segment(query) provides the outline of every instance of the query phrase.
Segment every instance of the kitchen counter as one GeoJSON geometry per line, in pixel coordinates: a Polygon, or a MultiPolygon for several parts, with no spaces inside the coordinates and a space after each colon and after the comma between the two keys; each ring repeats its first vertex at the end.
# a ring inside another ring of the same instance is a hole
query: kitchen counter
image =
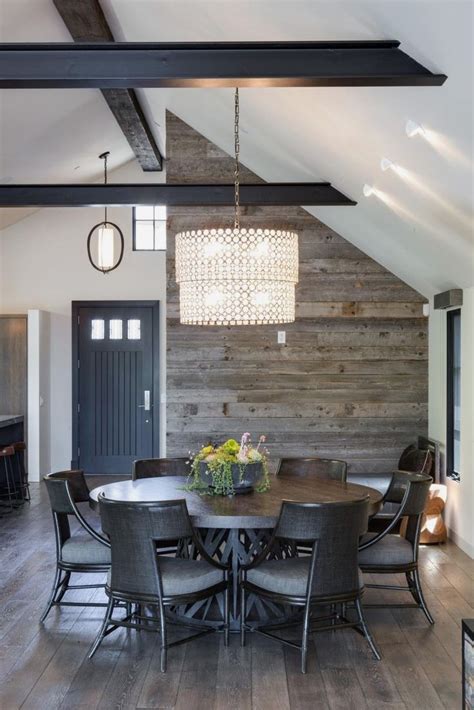
{"type": "Polygon", "coordinates": [[[15,414],[5,414],[0,416],[0,446],[5,446],[17,442],[24,441],[24,416],[15,414]]]}
{"type": "Polygon", "coordinates": [[[5,414],[7,415],[0,415],[0,428],[11,426],[17,424],[23,423],[24,419],[23,415],[5,414]]]}

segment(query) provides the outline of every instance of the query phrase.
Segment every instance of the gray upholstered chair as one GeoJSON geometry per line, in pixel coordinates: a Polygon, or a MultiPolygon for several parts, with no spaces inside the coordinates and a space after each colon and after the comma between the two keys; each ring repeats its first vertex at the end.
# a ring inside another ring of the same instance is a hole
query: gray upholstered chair
{"type": "Polygon", "coordinates": [[[384,500],[397,505],[398,509],[385,529],[378,533],[370,532],[362,537],[359,549],[359,565],[363,572],[379,574],[396,574],[405,573],[408,586],[373,584],[366,584],[367,587],[411,592],[415,604],[372,604],[368,606],[420,607],[431,625],[435,622],[427,607],[422,591],[418,568],[418,550],[422,516],[426,503],[432,478],[424,474],[396,471],[394,475],[384,500]],[[404,538],[392,532],[404,516],[408,519],[404,538]]]}
{"type": "Polygon", "coordinates": [[[347,477],[347,463],[344,461],[323,459],[315,457],[299,458],[286,458],[280,459],[279,465],[277,471],[277,475],[311,476],[323,479],[328,479],[345,482],[347,477]]]}
{"type": "Polygon", "coordinates": [[[104,637],[118,627],[123,626],[140,630],[161,631],[161,671],[166,672],[167,648],[218,630],[213,625],[187,638],[171,643],[167,641],[166,607],[191,604],[223,592],[224,600],[223,623],[219,630],[224,630],[224,641],[228,645],[229,623],[229,596],[228,567],[221,564],[209,556],[194,533],[185,500],[142,503],[126,503],[108,500],[102,496],[99,501],[102,526],[111,541],[112,565],[105,588],[109,599],[105,618],[89,654],[91,659],[104,637]],[[186,541],[199,553],[200,559],[166,557],[157,554],[156,543],[164,543],[169,539],[186,541]],[[121,601],[134,606],[134,611],[123,619],[113,618],[115,608],[121,601]],[[159,610],[159,617],[142,616],[142,605],[153,606],[159,610]]]}
{"type": "Polygon", "coordinates": [[[134,461],[132,471],[132,480],[164,476],[188,476],[191,470],[191,463],[188,456],[179,458],[166,458],[144,459],[134,461]]]}
{"type": "Polygon", "coordinates": [[[241,586],[241,644],[245,644],[245,630],[252,630],[301,650],[301,670],[305,674],[308,640],[308,633],[316,631],[352,627],[361,631],[367,640],[375,657],[381,659],[366,624],[360,600],[364,590],[363,580],[358,567],[358,544],[360,535],[367,530],[368,510],[368,496],[367,499],[345,503],[312,504],[283,501],[278,522],[268,545],[250,564],[242,567],[241,586]],[[302,643],[299,645],[270,633],[262,625],[252,629],[247,624],[247,598],[249,594],[264,598],[273,603],[304,607],[302,643]],[[311,547],[311,555],[282,558],[282,552],[296,542],[311,547]],[[354,602],[357,618],[353,622],[336,612],[335,605],[354,602]],[[316,606],[331,606],[331,616],[319,617],[319,626],[310,629],[312,613],[316,606]]]}
{"type": "Polygon", "coordinates": [[[48,493],[53,516],[56,545],[56,567],[52,590],[47,606],[41,617],[41,623],[45,620],[53,605],[76,606],[106,606],[102,603],[62,601],[67,590],[105,587],[104,584],[69,585],[71,573],[94,573],[107,572],[111,566],[110,543],[86,521],[76,504],[89,501],[89,491],[82,470],[70,470],[48,474],[43,479],[48,493]],[[80,525],[80,532],[72,535],[69,520],[72,516],[80,525]]]}

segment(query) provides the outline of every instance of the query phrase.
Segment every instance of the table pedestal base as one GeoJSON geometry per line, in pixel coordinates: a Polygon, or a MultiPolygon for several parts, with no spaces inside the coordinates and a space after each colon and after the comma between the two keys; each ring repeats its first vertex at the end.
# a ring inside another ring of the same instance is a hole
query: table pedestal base
{"type": "MultiPolygon", "coordinates": [[[[219,529],[201,529],[197,531],[204,548],[209,555],[222,562],[230,565],[231,594],[230,617],[231,631],[240,631],[240,603],[239,572],[242,565],[247,564],[261,551],[268,541],[272,533],[270,529],[219,529]]],[[[217,626],[222,625],[223,603],[223,594],[188,605],[170,608],[172,615],[192,625],[213,624],[217,626]]],[[[247,597],[247,616],[249,625],[283,623],[293,617],[299,609],[275,604],[249,593],[247,597]]],[[[188,557],[198,557],[194,549],[186,547],[178,554],[188,557]]],[[[284,556],[284,549],[280,553],[276,557],[284,556]]]]}

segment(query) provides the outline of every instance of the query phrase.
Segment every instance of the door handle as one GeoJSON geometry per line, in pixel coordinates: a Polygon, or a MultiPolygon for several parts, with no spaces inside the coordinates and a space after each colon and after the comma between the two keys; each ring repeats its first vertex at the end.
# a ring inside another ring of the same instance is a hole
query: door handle
{"type": "Polygon", "coordinates": [[[150,402],[150,390],[144,390],[144,403],[137,406],[141,408],[142,408],[146,411],[150,411],[151,407],[150,402]]]}

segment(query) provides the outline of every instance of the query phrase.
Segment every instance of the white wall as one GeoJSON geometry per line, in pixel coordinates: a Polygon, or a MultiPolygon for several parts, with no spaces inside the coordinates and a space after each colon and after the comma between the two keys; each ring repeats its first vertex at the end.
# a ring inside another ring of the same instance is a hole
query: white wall
{"type": "MultiPolygon", "coordinates": [[[[52,471],[70,467],[72,438],[71,369],[71,300],[159,300],[161,304],[160,345],[160,371],[161,393],[165,392],[166,285],[165,252],[132,252],[132,216],[130,207],[109,209],[109,219],[117,223],[125,235],[125,249],[123,261],[117,270],[107,275],[94,270],[89,263],[86,250],[86,238],[92,226],[103,219],[103,210],[95,208],[57,208],[40,210],[18,223],[7,228],[1,233],[0,286],[0,304],[3,312],[25,313],[32,308],[50,312],[50,388],[49,397],[51,424],[50,450],[52,471]]],[[[145,174],[134,163],[114,172],[112,182],[165,182],[165,173],[145,174]]],[[[160,436],[163,445],[165,441],[165,409],[163,404],[160,408],[161,421],[160,436]]]]}
{"type": "Polygon", "coordinates": [[[28,446],[27,450],[29,478],[33,481],[37,481],[51,470],[51,427],[50,394],[51,387],[50,374],[50,346],[51,342],[50,333],[50,313],[38,310],[28,310],[28,401],[27,416],[28,446]]]}
{"type": "MultiPolygon", "coordinates": [[[[464,289],[461,316],[461,478],[459,482],[447,479],[448,495],[445,519],[450,535],[465,552],[474,558],[474,288],[464,289]]],[[[429,325],[429,436],[442,443],[443,464],[445,460],[446,434],[446,311],[434,311],[432,303],[429,325]]]]}

